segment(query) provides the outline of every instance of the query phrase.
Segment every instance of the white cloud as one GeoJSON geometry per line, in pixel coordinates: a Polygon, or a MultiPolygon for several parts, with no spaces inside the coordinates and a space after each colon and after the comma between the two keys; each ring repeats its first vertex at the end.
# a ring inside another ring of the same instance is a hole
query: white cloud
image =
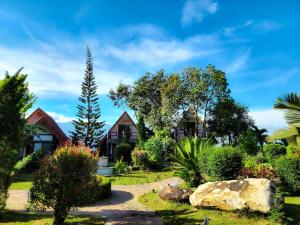
{"type": "Polygon", "coordinates": [[[54,112],[51,112],[47,111],[46,113],[50,115],[56,122],[61,123],[66,123],[74,120],[75,118],[76,117],[72,117],[66,116],[65,115],[54,112]]]}
{"type": "Polygon", "coordinates": [[[241,69],[245,69],[247,62],[249,59],[251,50],[249,49],[240,55],[235,59],[225,68],[225,72],[230,74],[235,73],[241,70],[241,69]]]}
{"type": "Polygon", "coordinates": [[[255,24],[255,27],[259,30],[265,32],[267,32],[277,30],[281,28],[282,26],[282,24],[276,22],[271,20],[264,20],[260,22],[255,24]]]}
{"type": "Polygon", "coordinates": [[[254,120],[256,124],[259,128],[266,128],[268,131],[268,133],[271,133],[277,129],[284,128],[287,126],[287,125],[284,118],[283,113],[282,111],[271,109],[264,109],[260,110],[250,110],[249,114],[254,120]]]}
{"type": "MultiPolygon", "coordinates": [[[[84,51],[81,51],[80,57],[77,50],[70,55],[66,54],[62,49],[57,48],[57,52],[52,52],[51,49],[31,49],[13,48],[15,49],[0,46],[0,59],[1,63],[0,68],[0,77],[6,71],[13,73],[21,67],[25,67],[23,72],[28,74],[30,89],[32,91],[40,97],[48,97],[52,95],[63,94],[67,94],[76,95],[80,94],[81,83],[83,80],[85,65],[85,58],[84,51]]],[[[128,74],[113,69],[105,68],[102,64],[100,59],[94,57],[95,63],[95,72],[94,72],[99,89],[99,94],[107,94],[110,88],[114,87],[121,81],[128,83],[132,83],[132,78],[128,76],[128,74]]]]}
{"type": "Polygon", "coordinates": [[[218,8],[218,3],[210,0],[186,0],[182,12],[181,24],[184,26],[193,22],[201,22],[206,15],[209,14],[215,14],[218,8]]]}
{"type": "Polygon", "coordinates": [[[247,28],[248,27],[252,25],[253,25],[253,21],[251,20],[249,20],[244,23],[245,24],[235,26],[233,27],[226,27],[224,30],[224,32],[225,36],[232,37],[236,36],[235,35],[235,32],[241,29],[247,28]]]}

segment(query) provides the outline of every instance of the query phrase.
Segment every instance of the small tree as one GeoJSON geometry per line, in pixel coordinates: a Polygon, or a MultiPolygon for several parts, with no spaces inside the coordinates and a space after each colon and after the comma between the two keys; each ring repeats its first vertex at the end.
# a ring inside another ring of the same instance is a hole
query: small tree
{"type": "Polygon", "coordinates": [[[98,159],[91,154],[89,148],[82,146],[74,146],[68,143],[67,145],[56,150],[53,156],[45,159],[38,172],[34,175],[33,186],[30,191],[30,203],[36,208],[46,209],[44,208],[49,207],[54,208],[54,225],[62,225],[71,207],[78,206],[81,202],[81,195],[88,190],[88,185],[94,178],[97,168],[97,163],[98,159]]]}
{"type": "Polygon", "coordinates": [[[82,141],[87,147],[94,148],[103,135],[104,131],[103,129],[104,123],[100,121],[101,113],[100,106],[98,102],[99,99],[97,93],[97,86],[95,81],[95,77],[93,71],[93,62],[91,50],[87,47],[87,57],[85,75],[84,80],[82,84],[82,92],[79,98],[80,103],[77,107],[78,111],[77,115],[78,119],[73,121],[73,125],[75,126],[75,130],[72,134],[73,143],[74,142],[82,141]]]}
{"type": "Polygon", "coordinates": [[[33,95],[29,91],[28,84],[26,80],[27,76],[22,74],[21,75],[21,69],[13,75],[9,75],[7,72],[4,79],[0,80],[0,154],[0,216],[1,218],[1,213],[5,206],[7,195],[7,190],[10,184],[12,171],[14,166],[18,159],[18,154],[26,135],[26,123],[25,114],[32,105],[35,99],[33,95]]]}
{"type": "Polygon", "coordinates": [[[144,120],[144,117],[145,116],[142,115],[138,116],[137,130],[138,134],[138,145],[141,146],[146,140],[147,139],[146,128],[144,120]]]}

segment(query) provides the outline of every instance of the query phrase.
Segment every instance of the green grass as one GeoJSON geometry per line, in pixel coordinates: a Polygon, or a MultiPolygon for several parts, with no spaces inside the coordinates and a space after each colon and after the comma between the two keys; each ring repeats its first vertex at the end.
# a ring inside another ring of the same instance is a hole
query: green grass
{"type": "Polygon", "coordinates": [[[154,192],[151,192],[139,197],[139,202],[143,204],[147,207],[155,211],[158,215],[162,217],[165,225],[178,224],[186,225],[193,224],[202,224],[205,218],[209,218],[210,222],[210,225],[248,225],[252,224],[259,225],[266,225],[277,224],[273,223],[266,218],[256,215],[250,217],[242,216],[236,213],[232,212],[226,212],[218,210],[198,209],[193,208],[190,204],[183,204],[164,201],[159,198],[158,194],[154,192]]]}
{"type": "Polygon", "coordinates": [[[285,207],[287,216],[293,218],[293,220],[292,224],[296,224],[300,225],[300,196],[296,197],[285,197],[285,207]]]}
{"type": "Polygon", "coordinates": [[[32,175],[28,173],[27,173],[19,175],[17,178],[14,179],[14,180],[11,185],[10,184],[9,190],[29,190],[32,186],[32,175]]]}
{"type": "MultiPolygon", "coordinates": [[[[118,176],[114,176],[108,177],[111,179],[112,185],[125,185],[142,184],[149,183],[172,177],[173,173],[172,171],[168,170],[164,171],[132,171],[131,173],[123,175],[118,176]]],[[[23,174],[16,178],[8,189],[12,190],[29,190],[32,186],[32,175],[28,174],[23,174]]]]}
{"type": "Polygon", "coordinates": [[[152,171],[132,171],[131,173],[120,176],[111,176],[110,178],[113,186],[114,185],[125,185],[142,184],[149,183],[172,177],[173,173],[172,171],[162,171],[158,172],[152,171]]]}
{"type": "MultiPolygon", "coordinates": [[[[10,211],[5,211],[4,215],[2,220],[0,220],[0,225],[51,225],[53,219],[51,215],[39,214],[34,214],[30,213],[22,214],[10,211]]],[[[104,219],[95,217],[79,216],[73,216],[69,215],[67,219],[65,224],[68,225],[104,225],[105,223],[104,219]]]]}

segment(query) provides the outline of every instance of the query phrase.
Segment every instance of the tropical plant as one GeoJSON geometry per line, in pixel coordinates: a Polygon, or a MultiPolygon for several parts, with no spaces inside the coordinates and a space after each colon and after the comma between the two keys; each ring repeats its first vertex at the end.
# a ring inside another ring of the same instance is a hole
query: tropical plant
{"type": "Polygon", "coordinates": [[[98,158],[92,155],[89,148],[82,146],[76,146],[69,144],[66,145],[57,149],[53,155],[45,159],[37,173],[34,175],[33,182],[33,186],[30,191],[30,203],[32,207],[44,210],[50,207],[54,209],[54,225],[62,225],[71,207],[77,206],[82,203],[82,195],[86,193],[89,189],[89,185],[94,179],[96,174],[98,158]]]}
{"type": "Polygon", "coordinates": [[[280,129],[274,132],[268,139],[270,141],[282,139],[285,139],[290,143],[294,144],[297,148],[298,149],[300,149],[300,94],[295,93],[291,93],[277,99],[273,107],[280,110],[284,110],[284,115],[286,120],[288,124],[288,128],[286,129],[280,129]]]}
{"type": "Polygon", "coordinates": [[[114,169],[114,173],[118,175],[127,173],[129,170],[128,164],[121,159],[117,161],[116,162],[113,169],[114,169]]]}
{"type": "Polygon", "coordinates": [[[212,149],[210,142],[206,140],[198,138],[190,138],[184,137],[179,143],[175,145],[175,149],[173,153],[171,153],[169,157],[174,164],[174,168],[175,170],[174,175],[180,177],[184,180],[191,186],[196,187],[204,181],[203,176],[204,170],[202,166],[204,164],[201,162],[203,159],[202,155],[212,149]]]}
{"type": "Polygon", "coordinates": [[[20,69],[13,75],[6,74],[4,78],[0,80],[0,121],[1,119],[0,128],[0,217],[5,206],[7,195],[7,190],[10,184],[13,168],[18,159],[20,150],[26,138],[26,121],[25,116],[28,109],[30,109],[36,98],[29,91],[27,80],[27,75],[22,74],[20,69]]]}
{"type": "Polygon", "coordinates": [[[87,147],[94,148],[98,143],[98,142],[102,137],[104,133],[103,127],[105,122],[100,121],[101,113],[99,102],[99,98],[97,92],[97,86],[95,81],[95,77],[93,71],[93,62],[91,50],[87,46],[87,54],[86,67],[84,79],[81,89],[82,92],[79,98],[78,111],[77,115],[78,119],[73,121],[73,124],[75,128],[75,131],[71,132],[73,141],[75,144],[79,141],[83,142],[87,147]]]}
{"type": "Polygon", "coordinates": [[[270,163],[273,163],[274,160],[279,157],[286,154],[287,153],[286,148],[282,145],[278,143],[270,143],[263,146],[263,152],[270,163]]]}

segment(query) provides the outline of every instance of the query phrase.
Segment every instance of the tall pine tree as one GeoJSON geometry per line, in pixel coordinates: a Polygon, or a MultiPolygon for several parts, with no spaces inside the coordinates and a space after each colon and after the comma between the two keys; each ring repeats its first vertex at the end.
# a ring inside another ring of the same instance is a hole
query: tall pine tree
{"type": "Polygon", "coordinates": [[[104,122],[100,122],[101,112],[99,103],[99,99],[97,93],[97,86],[95,81],[95,77],[93,71],[93,60],[91,51],[89,47],[87,47],[87,54],[86,67],[84,79],[81,89],[81,95],[79,98],[78,111],[77,115],[78,119],[73,121],[73,124],[76,130],[72,134],[72,138],[74,142],[81,141],[87,146],[91,148],[96,147],[97,143],[103,137],[104,129],[103,131],[104,122]]]}

